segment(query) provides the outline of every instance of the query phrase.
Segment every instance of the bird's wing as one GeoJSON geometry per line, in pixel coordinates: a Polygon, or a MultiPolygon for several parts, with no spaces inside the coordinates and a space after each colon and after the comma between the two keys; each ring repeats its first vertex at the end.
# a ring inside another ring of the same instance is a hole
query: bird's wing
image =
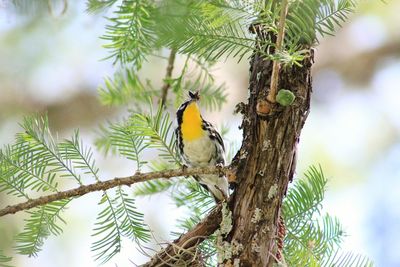
{"type": "Polygon", "coordinates": [[[203,121],[203,129],[208,131],[209,132],[209,136],[212,140],[216,140],[217,141],[216,145],[217,155],[219,156],[216,161],[219,163],[225,164],[225,149],[223,140],[221,136],[218,132],[213,126],[212,124],[204,120],[203,121]]]}

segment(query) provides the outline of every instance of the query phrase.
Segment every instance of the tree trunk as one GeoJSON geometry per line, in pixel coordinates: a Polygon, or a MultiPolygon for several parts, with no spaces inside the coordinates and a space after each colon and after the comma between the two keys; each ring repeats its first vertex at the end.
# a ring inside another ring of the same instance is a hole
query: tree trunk
{"type": "Polygon", "coordinates": [[[313,57],[311,50],[310,55],[302,63],[302,67],[293,67],[281,70],[279,77],[279,88],[291,90],[296,96],[295,102],[289,106],[285,107],[270,103],[265,100],[268,93],[272,68],[272,62],[264,59],[256,52],[253,56],[250,71],[249,97],[248,104],[244,111],[243,128],[243,141],[242,146],[235,158],[233,165],[237,165],[236,181],[237,185],[232,205],[233,215],[233,229],[226,240],[236,245],[235,254],[226,266],[234,263],[240,266],[250,266],[255,267],[272,266],[278,252],[277,239],[277,229],[283,197],[286,193],[288,184],[292,179],[296,163],[296,148],[302,128],[308,115],[310,106],[311,82],[311,68],[313,57]],[[257,110],[267,104],[268,115],[258,115],[257,110]]]}

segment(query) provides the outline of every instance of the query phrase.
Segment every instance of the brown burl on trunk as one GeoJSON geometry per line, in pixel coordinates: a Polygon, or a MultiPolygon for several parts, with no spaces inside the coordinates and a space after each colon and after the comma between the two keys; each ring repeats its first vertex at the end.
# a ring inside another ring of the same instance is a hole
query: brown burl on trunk
{"type": "Polygon", "coordinates": [[[302,63],[302,67],[295,66],[288,68],[282,68],[279,75],[279,88],[291,90],[296,96],[295,102],[286,107],[275,104],[264,103],[268,92],[272,68],[272,61],[263,59],[259,54],[255,53],[252,59],[250,73],[249,98],[247,107],[243,111],[243,141],[242,146],[235,158],[233,165],[237,165],[236,182],[237,183],[232,203],[233,219],[233,227],[227,240],[233,244],[237,244],[238,249],[228,265],[235,262],[244,267],[249,266],[258,267],[271,266],[276,259],[276,255],[280,255],[277,250],[277,229],[283,197],[286,193],[288,182],[292,180],[296,164],[296,147],[299,140],[300,133],[310,109],[311,80],[312,50],[302,63]],[[257,114],[257,105],[262,107],[261,103],[267,104],[267,108],[272,107],[268,116],[261,116],[257,114]]]}

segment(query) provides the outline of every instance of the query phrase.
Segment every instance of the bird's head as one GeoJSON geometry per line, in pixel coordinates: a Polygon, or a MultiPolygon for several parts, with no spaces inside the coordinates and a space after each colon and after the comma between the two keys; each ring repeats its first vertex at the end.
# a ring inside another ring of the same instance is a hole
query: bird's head
{"type": "Polygon", "coordinates": [[[196,92],[189,91],[189,95],[190,99],[189,101],[198,101],[200,100],[200,96],[199,91],[194,91],[196,92]]]}
{"type": "Polygon", "coordinates": [[[183,103],[181,105],[177,111],[177,118],[179,126],[182,122],[184,115],[189,119],[194,120],[200,119],[201,117],[198,102],[200,100],[200,96],[198,91],[193,92],[191,91],[190,90],[188,94],[190,98],[183,103]]]}

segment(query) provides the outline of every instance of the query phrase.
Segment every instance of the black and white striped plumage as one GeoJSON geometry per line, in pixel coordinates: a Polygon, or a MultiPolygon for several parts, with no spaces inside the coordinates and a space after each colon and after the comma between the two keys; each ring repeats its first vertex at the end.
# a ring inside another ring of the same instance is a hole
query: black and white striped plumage
{"type": "MultiPolygon", "coordinates": [[[[224,156],[225,150],[223,141],[220,135],[211,124],[203,119],[201,115],[197,104],[199,97],[197,93],[193,93],[189,93],[190,99],[181,105],[177,112],[177,118],[178,126],[175,131],[178,152],[186,165],[193,167],[199,167],[221,165],[225,165],[225,158],[224,156]]],[[[221,177],[218,175],[200,175],[195,178],[211,192],[217,201],[219,201],[227,198],[228,194],[228,183],[226,177],[221,177]]]]}

